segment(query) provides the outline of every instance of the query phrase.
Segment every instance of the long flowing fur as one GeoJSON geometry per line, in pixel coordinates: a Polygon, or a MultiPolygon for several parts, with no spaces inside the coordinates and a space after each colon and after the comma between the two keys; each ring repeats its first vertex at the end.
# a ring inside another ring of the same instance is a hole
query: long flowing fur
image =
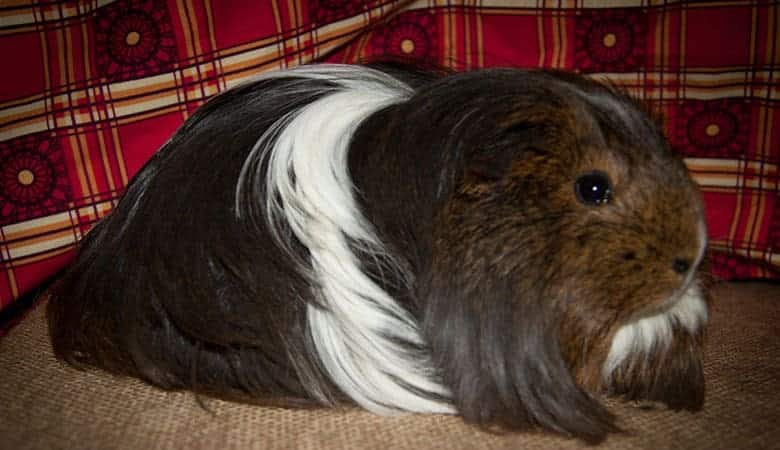
{"type": "Polygon", "coordinates": [[[286,406],[356,404],[375,412],[458,413],[471,422],[514,429],[541,427],[596,442],[617,429],[612,416],[597,400],[600,394],[661,401],[675,408],[699,409],[704,391],[700,354],[707,309],[698,273],[706,243],[700,200],[681,162],[673,157],[656,125],[617,92],[573,75],[502,69],[454,75],[389,66],[317,65],[264,75],[215,97],[196,112],[133,179],[117,208],[86,235],[76,260],[53,289],[48,311],[55,354],[70,363],[140,377],[160,386],[286,406]],[[616,186],[616,201],[597,209],[578,204],[571,187],[578,174],[595,169],[608,173],[616,186]],[[682,275],[672,261],[691,265],[682,275]]]}
{"type": "Polygon", "coordinates": [[[381,414],[401,410],[420,412],[454,412],[449,404],[419,394],[428,392],[444,398],[448,392],[436,379],[430,363],[418,349],[424,347],[418,324],[412,316],[364,272],[361,262],[350,246],[358,244],[364,252],[386,262],[394,276],[404,276],[358,208],[348,169],[348,152],[352,135],[363,120],[378,110],[408,98],[413,91],[407,85],[382,72],[357,66],[323,66],[298,68],[290,73],[302,80],[284,88],[292,98],[306,90],[306,80],[324,80],[333,83],[326,96],[291,113],[275,124],[262,136],[250,154],[238,182],[236,209],[238,215],[251,213],[253,205],[263,205],[266,222],[278,245],[294,256],[289,246],[290,237],[281,235],[278,224],[291,231],[295,238],[308,249],[309,261],[300,261],[299,270],[311,277],[316,302],[307,306],[307,321],[316,353],[328,374],[344,393],[367,409],[381,414]],[[253,193],[248,201],[242,196],[244,192],[253,193]]]}

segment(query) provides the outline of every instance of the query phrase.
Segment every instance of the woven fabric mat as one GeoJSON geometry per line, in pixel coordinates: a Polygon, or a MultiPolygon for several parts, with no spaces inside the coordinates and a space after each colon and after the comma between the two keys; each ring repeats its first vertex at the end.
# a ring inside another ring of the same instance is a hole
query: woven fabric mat
{"type": "MultiPolygon", "coordinates": [[[[410,415],[381,417],[355,409],[333,410],[288,410],[250,406],[206,398],[206,410],[187,392],[164,392],[134,379],[118,378],[99,372],[82,372],[68,367],[53,359],[45,325],[44,308],[40,307],[0,342],[0,448],[5,449],[292,449],[569,449],[583,447],[579,441],[538,433],[497,435],[479,431],[455,417],[435,415],[410,415]]],[[[599,449],[780,449],[780,390],[780,285],[731,283],[716,286],[706,363],[708,394],[705,410],[697,414],[641,409],[617,402],[609,403],[627,433],[610,437],[599,449]]]]}

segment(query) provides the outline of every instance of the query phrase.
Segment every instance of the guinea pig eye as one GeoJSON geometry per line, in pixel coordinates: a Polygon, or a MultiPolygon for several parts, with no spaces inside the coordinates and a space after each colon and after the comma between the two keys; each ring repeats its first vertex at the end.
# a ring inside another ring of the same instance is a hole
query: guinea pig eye
{"type": "Polygon", "coordinates": [[[606,173],[599,171],[593,171],[579,175],[574,183],[574,190],[578,200],[585,205],[596,206],[604,204],[610,201],[612,193],[612,187],[609,177],[606,173]]]}

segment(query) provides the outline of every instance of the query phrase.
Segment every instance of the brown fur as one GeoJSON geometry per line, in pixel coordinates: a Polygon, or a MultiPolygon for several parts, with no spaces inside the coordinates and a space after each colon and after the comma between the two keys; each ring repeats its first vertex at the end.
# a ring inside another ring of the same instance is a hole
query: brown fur
{"type": "MultiPolygon", "coordinates": [[[[608,381],[601,372],[616,330],[634,320],[665,311],[686,276],[675,269],[675,261],[696,261],[703,210],[699,194],[680,159],[672,154],[657,124],[622,94],[573,74],[512,70],[497,70],[451,75],[384,68],[416,89],[411,99],[377,112],[360,125],[349,146],[349,170],[362,213],[392,256],[396,271],[354,242],[354,250],[365,272],[417,320],[425,345],[398,344],[431,364],[432,377],[451,390],[449,401],[465,419],[490,429],[523,430],[542,428],[596,443],[619,428],[597,397],[602,394],[664,402],[672,408],[700,408],[704,393],[701,359],[702,334],[675,327],[672,345],[653,352],[649,358],[628,357],[608,381]],[[574,189],[576,179],[595,170],[607,175],[613,190],[609,202],[596,206],[581,203],[574,189]]],[[[55,355],[75,365],[94,365],[116,373],[141,377],[159,386],[283,406],[332,405],[350,402],[325,372],[311,341],[305,310],[318,303],[316,282],[299,266],[308,262],[309,253],[285,224],[274,224],[293,250],[285,251],[274,240],[260,206],[238,219],[233,209],[236,180],[255,142],[277,119],[323,96],[334,84],[318,79],[297,84],[283,78],[250,83],[222,94],[199,110],[133,180],[123,201],[81,242],[78,259],[54,289],[48,310],[55,355]]]]}

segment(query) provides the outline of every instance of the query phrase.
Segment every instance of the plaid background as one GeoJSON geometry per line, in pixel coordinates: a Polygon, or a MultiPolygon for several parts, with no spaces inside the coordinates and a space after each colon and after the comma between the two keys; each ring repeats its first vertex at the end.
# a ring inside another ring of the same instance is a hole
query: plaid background
{"type": "Polygon", "coordinates": [[[705,195],[715,275],[724,278],[762,277],[780,279],[780,210],[778,165],[780,161],[780,71],[780,6],[777,1],[678,2],[654,0],[486,1],[216,0],[92,0],[78,1],[0,0],[0,56],[5,70],[0,71],[0,310],[68,263],[75,244],[95,221],[107,214],[136,170],[205,99],[259,72],[279,69],[313,61],[356,62],[366,57],[391,54],[410,56],[463,70],[491,66],[551,67],[576,70],[612,80],[664,112],[671,142],[683,155],[705,195]]]}

